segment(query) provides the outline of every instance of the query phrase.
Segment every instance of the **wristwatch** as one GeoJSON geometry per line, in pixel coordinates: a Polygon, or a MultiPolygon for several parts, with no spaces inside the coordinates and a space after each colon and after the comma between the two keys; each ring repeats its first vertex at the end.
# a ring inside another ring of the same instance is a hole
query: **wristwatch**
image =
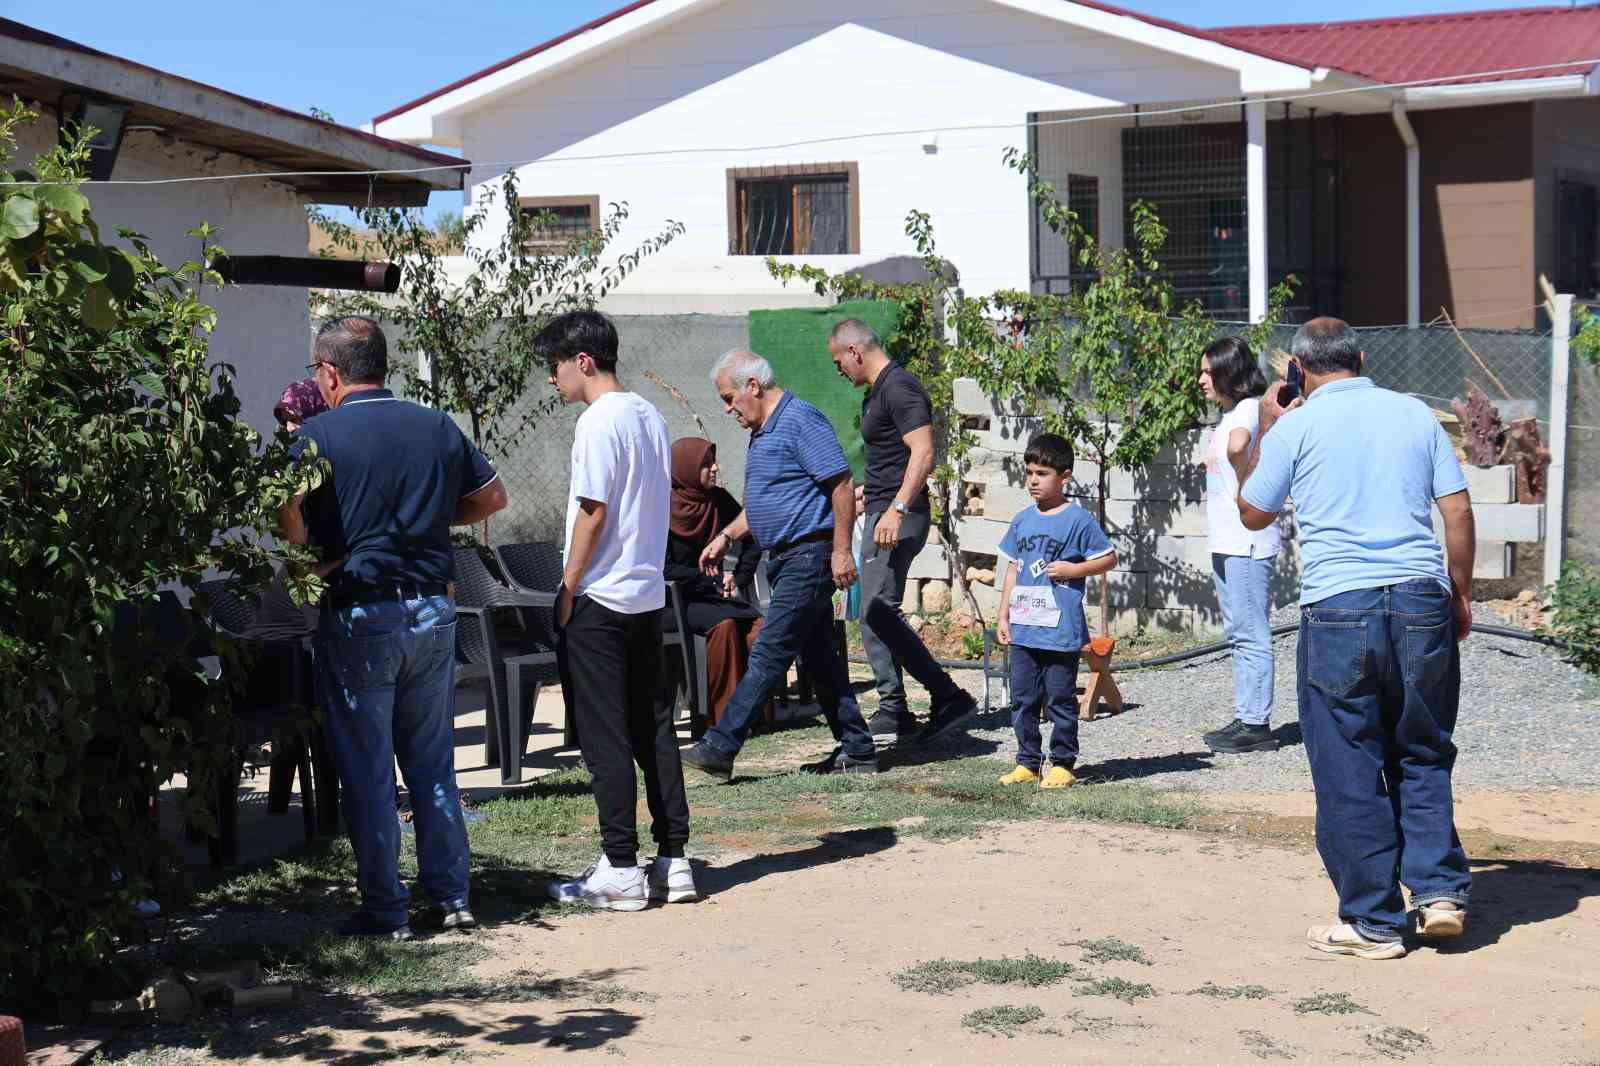
{"type": "Polygon", "coordinates": [[[892,509],[901,515],[906,515],[908,508],[907,503],[899,499],[895,499],[892,503],[892,509]]]}

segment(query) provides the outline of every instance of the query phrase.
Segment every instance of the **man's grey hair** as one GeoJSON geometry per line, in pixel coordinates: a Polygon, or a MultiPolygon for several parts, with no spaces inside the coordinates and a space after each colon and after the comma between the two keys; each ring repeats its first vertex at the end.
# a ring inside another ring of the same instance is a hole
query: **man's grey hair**
{"type": "Polygon", "coordinates": [[[1362,350],[1359,337],[1344,320],[1331,317],[1319,317],[1311,320],[1299,327],[1292,341],[1291,352],[1298,359],[1305,373],[1319,375],[1343,372],[1360,373],[1362,350]]]}
{"type": "Polygon", "coordinates": [[[371,317],[359,315],[346,315],[333,318],[321,324],[313,346],[314,357],[335,367],[346,381],[352,384],[383,384],[388,374],[388,365],[386,339],[377,321],[371,317]]]}
{"type": "Polygon", "coordinates": [[[733,349],[723,354],[712,367],[709,377],[713,388],[717,387],[719,377],[726,373],[736,387],[753,377],[763,388],[771,387],[775,379],[773,369],[767,360],[754,352],[742,349],[733,349]]]}
{"type": "Polygon", "coordinates": [[[831,330],[828,336],[828,343],[831,347],[842,348],[853,346],[863,352],[881,350],[881,341],[875,331],[861,319],[850,318],[838,322],[831,330]]]}

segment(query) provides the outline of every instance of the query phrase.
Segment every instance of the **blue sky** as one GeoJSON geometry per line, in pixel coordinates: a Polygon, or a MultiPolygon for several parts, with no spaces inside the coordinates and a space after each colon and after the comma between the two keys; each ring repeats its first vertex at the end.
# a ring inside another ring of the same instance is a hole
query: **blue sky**
{"type": "MultiPolygon", "coordinates": [[[[151,0],[130,4],[127,0],[4,0],[0,14],[51,33],[167,71],[291,109],[321,108],[340,121],[355,124],[619,7],[626,0],[470,0],[460,5],[441,5],[433,0],[244,0],[212,5],[151,0]]],[[[1237,0],[1229,4],[1174,0],[1131,0],[1137,11],[1199,26],[1357,18],[1515,6],[1516,2],[1489,3],[1455,0],[1304,0],[1292,7],[1279,0],[1237,0]]],[[[460,194],[435,196],[435,209],[460,209],[460,194]]]]}

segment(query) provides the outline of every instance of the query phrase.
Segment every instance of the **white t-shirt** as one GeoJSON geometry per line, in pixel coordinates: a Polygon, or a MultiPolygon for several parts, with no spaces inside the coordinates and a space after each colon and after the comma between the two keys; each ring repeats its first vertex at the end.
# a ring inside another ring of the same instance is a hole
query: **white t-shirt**
{"type": "Polygon", "coordinates": [[[602,532],[573,595],[585,595],[619,614],[638,614],[665,606],[664,568],[670,512],[670,441],[666,422],[658,410],[633,392],[618,391],[601,396],[578,418],[571,454],[570,483],[566,522],[566,551],[570,551],[580,497],[607,505],[602,532]]]}
{"type": "Polygon", "coordinates": [[[1237,475],[1227,457],[1227,442],[1234,429],[1243,428],[1251,434],[1249,446],[1253,446],[1259,422],[1259,399],[1251,397],[1240,400],[1232,410],[1226,413],[1212,432],[1206,451],[1207,488],[1206,493],[1208,547],[1212,553],[1260,558],[1275,556],[1281,549],[1281,535],[1276,522],[1259,531],[1252,532],[1243,525],[1237,507],[1238,484],[1237,475]]]}

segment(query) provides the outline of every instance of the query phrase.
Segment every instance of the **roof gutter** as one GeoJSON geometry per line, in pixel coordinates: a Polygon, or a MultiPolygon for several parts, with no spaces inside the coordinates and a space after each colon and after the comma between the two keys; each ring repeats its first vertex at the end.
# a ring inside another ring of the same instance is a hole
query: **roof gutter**
{"type": "Polygon", "coordinates": [[[1403,103],[1396,100],[1392,106],[1392,118],[1405,147],[1406,175],[1407,323],[1409,329],[1420,326],[1420,151],[1418,139],[1403,103]]]}

